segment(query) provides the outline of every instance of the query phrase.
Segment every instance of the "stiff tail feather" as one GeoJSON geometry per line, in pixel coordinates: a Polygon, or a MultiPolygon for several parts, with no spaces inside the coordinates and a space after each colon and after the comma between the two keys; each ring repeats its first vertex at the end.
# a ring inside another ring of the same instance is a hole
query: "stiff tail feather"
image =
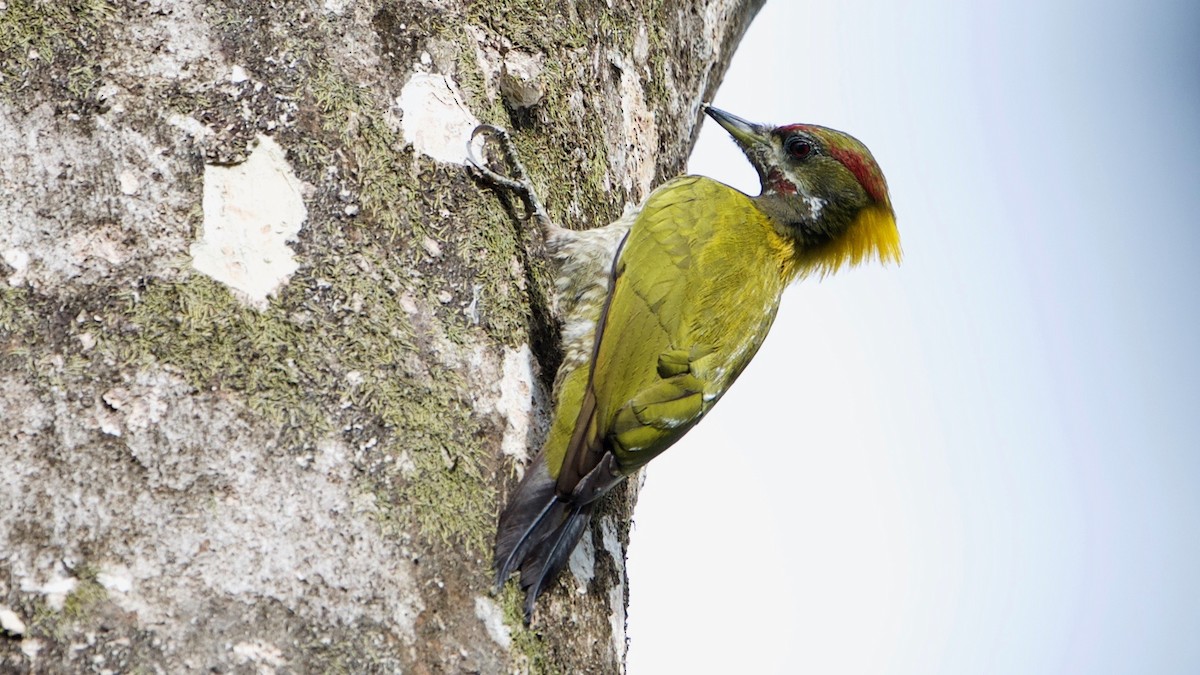
{"type": "Polygon", "coordinates": [[[535,461],[511,498],[500,519],[495,552],[496,586],[499,590],[515,570],[520,570],[521,586],[526,592],[524,611],[526,624],[530,622],[536,599],[562,570],[585,530],[592,512],[592,501],[581,505],[576,498],[564,499],[556,495],[555,484],[543,462],[535,461]]]}
{"type": "Polygon", "coordinates": [[[526,593],[524,608],[524,618],[526,625],[530,622],[536,599],[550,582],[554,580],[566,564],[571,554],[580,540],[591,517],[593,501],[588,503],[572,505],[555,530],[542,540],[521,565],[521,584],[526,593]]]}
{"type": "Polygon", "coordinates": [[[497,590],[502,587],[512,573],[522,565],[532,549],[549,535],[561,523],[566,504],[555,495],[555,482],[549,475],[540,455],[531,466],[508,503],[500,518],[497,534],[494,563],[497,590]]]}
{"type": "Polygon", "coordinates": [[[494,561],[497,591],[501,588],[514,571],[520,570],[522,589],[526,591],[525,622],[529,624],[536,599],[563,569],[589,522],[595,502],[625,478],[617,469],[613,455],[607,453],[578,483],[569,497],[560,497],[556,491],[557,481],[550,477],[543,455],[536,458],[500,516],[494,561]]]}

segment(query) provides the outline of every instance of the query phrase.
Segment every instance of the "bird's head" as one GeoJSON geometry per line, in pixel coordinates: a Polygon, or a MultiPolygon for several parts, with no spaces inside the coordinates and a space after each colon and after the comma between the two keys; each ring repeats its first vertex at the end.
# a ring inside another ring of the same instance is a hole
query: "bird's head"
{"type": "Polygon", "coordinates": [[[839,131],[815,125],[798,124],[776,127],[751,123],[710,106],[705,106],[705,112],[730,133],[755,168],[761,181],[762,193],[754,200],[775,223],[780,233],[796,242],[800,274],[825,274],[833,272],[845,264],[854,265],[874,258],[884,262],[899,262],[901,255],[899,235],[884,176],[868,149],[856,139],[839,131]]]}

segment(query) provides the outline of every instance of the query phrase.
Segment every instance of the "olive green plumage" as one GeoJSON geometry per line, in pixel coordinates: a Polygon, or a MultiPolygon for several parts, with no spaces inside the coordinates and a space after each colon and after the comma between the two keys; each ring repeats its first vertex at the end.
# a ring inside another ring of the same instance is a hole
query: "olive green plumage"
{"type": "MultiPolygon", "coordinates": [[[[596,499],[677,441],[721,398],[759,349],[775,317],[783,289],[796,278],[811,273],[824,274],[867,259],[899,260],[899,238],[882,174],[864,146],[849,136],[817,126],[762,127],[710,108],[706,112],[730,132],[755,167],[763,183],[763,193],[754,198],[706,177],[679,177],[656,188],[639,209],[607,227],[580,233],[555,226],[546,216],[523,174],[517,182],[495,174],[473,160],[485,178],[518,192],[531,207],[560,270],[558,289],[566,357],[555,381],[555,409],[547,439],[500,517],[496,554],[497,583],[503,583],[513,571],[520,568],[528,621],[537,597],[560,571],[584,530],[596,499]]],[[[490,126],[479,130],[499,137],[519,175],[524,173],[503,132],[490,126]]]]}
{"type": "MultiPolygon", "coordinates": [[[[591,407],[582,446],[573,456],[579,466],[564,466],[560,492],[597,464],[594,453],[613,452],[619,472],[629,475],[672,444],[716,402],[753,356],[774,319],[782,290],[795,274],[791,245],[775,232],[769,220],[746,195],[708,178],[691,176],[675,179],[652,192],[630,230],[617,263],[602,332],[595,349],[590,380],[595,405],[591,407]],[[727,264],[736,259],[755,260],[755,265],[727,264]]],[[[562,438],[551,438],[545,447],[551,476],[559,478],[558,467],[572,446],[562,438]]],[[[580,390],[562,390],[558,400],[581,400],[589,378],[577,376],[570,381],[580,390]]],[[[583,425],[572,405],[564,415],[583,425]]]]}

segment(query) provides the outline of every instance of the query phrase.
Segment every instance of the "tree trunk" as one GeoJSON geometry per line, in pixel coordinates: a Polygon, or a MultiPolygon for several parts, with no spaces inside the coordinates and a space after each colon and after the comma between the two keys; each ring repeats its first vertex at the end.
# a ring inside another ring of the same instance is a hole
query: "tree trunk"
{"type": "Polygon", "coordinates": [[[623,670],[627,524],[635,491],[619,491],[601,510],[563,579],[540,601],[532,628],[522,627],[516,585],[491,591],[490,548],[498,509],[543,433],[557,352],[547,264],[528,223],[516,222],[497,195],[472,181],[462,165],[466,135],[479,120],[510,127],[552,217],[576,229],[605,224],[682,168],[697,131],[699,103],[712,95],[734,46],[762,0],[440,0],[222,0],[6,0],[0,10],[0,260],[0,670],[51,672],[613,672],[623,670]]]}

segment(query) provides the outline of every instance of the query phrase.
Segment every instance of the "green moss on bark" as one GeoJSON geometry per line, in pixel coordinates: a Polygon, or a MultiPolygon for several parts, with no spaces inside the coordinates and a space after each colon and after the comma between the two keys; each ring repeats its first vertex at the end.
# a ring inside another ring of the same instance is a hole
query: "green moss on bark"
{"type": "Polygon", "coordinates": [[[198,274],[178,282],[155,282],[126,301],[127,330],[107,337],[108,347],[130,366],[169,365],[198,389],[236,392],[254,412],[283,426],[297,448],[309,447],[328,433],[340,432],[352,442],[360,441],[358,429],[379,426],[381,433],[362,461],[371,490],[381,491],[380,509],[396,509],[415,520],[427,536],[448,542],[458,541],[482,551],[491,519],[494,491],[484,478],[485,452],[472,430],[478,427],[458,373],[419,357],[432,336],[418,336],[400,302],[395,274],[361,254],[350,259],[327,261],[316,270],[295,277],[280,299],[263,312],[244,306],[225,286],[198,274]]]}
{"type": "Polygon", "coordinates": [[[509,627],[512,650],[517,656],[514,660],[515,665],[522,666],[529,675],[560,675],[564,672],[552,658],[545,643],[539,634],[524,624],[524,594],[516,583],[508,583],[501,591],[499,599],[506,625],[509,627]]]}
{"type": "Polygon", "coordinates": [[[8,0],[0,16],[0,93],[7,99],[13,97],[20,88],[48,75],[50,83],[81,102],[91,96],[100,81],[100,68],[97,62],[104,24],[112,19],[116,12],[114,5],[106,0],[65,0],[50,2],[35,0],[8,0]]]}

